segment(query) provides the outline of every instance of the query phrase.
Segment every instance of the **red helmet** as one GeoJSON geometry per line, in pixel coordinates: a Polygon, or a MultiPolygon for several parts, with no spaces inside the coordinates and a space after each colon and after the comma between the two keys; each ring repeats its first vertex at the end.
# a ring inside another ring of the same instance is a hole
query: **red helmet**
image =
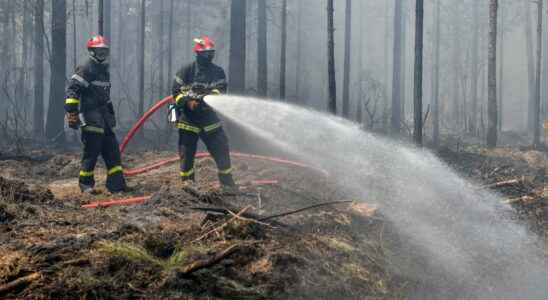
{"type": "Polygon", "coordinates": [[[202,36],[204,37],[194,39],[195,44],[194,47],[194,51],[197,52],[208,51],[215,50],[215,45],[213,41],[207,36],[202,36]]]}
{"type": "Polygon", "coordinates": [[[107,44],[106,40],[103,36],[99,35],[97,35],[88,40],[87,44],[87,48],[109,48],[109,46],[107,44]]]}

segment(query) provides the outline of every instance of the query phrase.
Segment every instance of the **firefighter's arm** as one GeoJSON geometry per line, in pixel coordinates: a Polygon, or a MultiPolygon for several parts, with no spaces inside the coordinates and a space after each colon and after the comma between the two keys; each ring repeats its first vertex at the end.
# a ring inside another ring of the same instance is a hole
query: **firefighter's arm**
{"type": "Polygon", "coordinates": [[[226,76],[224,70],[221,69],[219,72],[219,79],[213,83],[214,88],[211,90],[211,94],[214,95],[218,95],[226,93],[227,87],[227,83],[226,76]]]}
{"type": "Polygon", "coordinates": [[[81,96],[83,90],[89,87],[89,82],[86,78],[85,73],[82,67],[78,67],[74,75],[72,76],[66,89],[66,95],[64,107],[66,112],[66,116],[69,127],[74,129],[78,128],[80,121],[78,116],[81,96]]]}

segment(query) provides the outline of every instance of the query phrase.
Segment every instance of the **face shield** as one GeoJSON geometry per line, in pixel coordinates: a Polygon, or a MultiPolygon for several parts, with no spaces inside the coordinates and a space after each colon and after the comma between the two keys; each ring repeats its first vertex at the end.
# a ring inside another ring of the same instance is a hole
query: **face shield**
{"type": "Polygon", "coordinates": [[[198,63],[202,65],[203,64],[208,64],[212,62],[215,56],[215,50],[207,50],[205,51],[200,51],[196,52],[196,58],[198,63]]]}

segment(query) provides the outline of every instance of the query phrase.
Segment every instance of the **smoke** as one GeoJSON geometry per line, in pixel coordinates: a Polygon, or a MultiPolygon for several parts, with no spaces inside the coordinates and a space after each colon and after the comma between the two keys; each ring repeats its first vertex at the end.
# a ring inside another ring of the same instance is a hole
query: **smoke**
{"type": "MultiPolygon", "coordinates": [[[[521,225],[514,222],[509,218],[511,207],[503,205],[500,197],[480,189],[461,177],[429,151],[400,143],[365,132],[355,124],[340,118],[284,103],[267,101],[243,97],[223,96],[207,98],[207,102],[228,117],[255,134],[270,141],[277,147],[298,157],[304,161],[327,170],[338,184],[368,202],[378,204],[384,214],[416,252],[406,253],[407,249],[393,249],[397,270],[401,275],[425,282],[433,289],[442,290],[447,289],[460,290],[461,294],[469,297],[485,299],[513,299],[519,297],[530,299],[547,299],[548,287],[544,282],[548,275],[548,268],[536,243],[536,238],[521,225]]],[[[422,297],[440,298],[442,294],[433,295],[421,290],[422,297]]]]}

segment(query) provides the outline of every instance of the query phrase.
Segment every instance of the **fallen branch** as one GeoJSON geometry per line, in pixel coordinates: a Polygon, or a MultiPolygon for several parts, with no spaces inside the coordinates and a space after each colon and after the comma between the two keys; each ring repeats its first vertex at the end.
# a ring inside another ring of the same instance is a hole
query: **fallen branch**
{"type": "Polygon", "coordinates": [[[6,284],[0,286],[0,295],[3,295],[11,291],[11,290],[25,286],[42,277],[40,273],[32,273],[32,274],[19,278],[6,284]]]}
{"type": "Polygon", "coordinates": [[[225,222],[219,226],[207,232],[198,238],[192,241],[195,242],[199,241],[208,236],[212,233],[215,232],[217,232],[227,226],[227,225],[235,220],[246,211],[251,208],[251,206],[247,206],[241,210],[235,215],[230,219],[225,222]]]}
{"type": "Polygon", "coordinates": [[[198,260],[190,264],[180,268],[178,273],[182,275],[188,275],[202,269],[210,267],[218,263],[222,260],[226,258],[238,250],[238,245],[232,245],[226,249],[216,254],[212,258],[206,259],[198,260]]]}
{"type": "Polygon", "coordinates": [[[244,216],[239,216],[233,212],[229,210],[227,210],[233,217],[238,219],[244,221],[250,222],[262,225],[269,227],[273,227],[270,224],[262,222],[261,221],[250,218],[242,217],[244,216]]]}
{"type": "Polygon", "coordinates": [[[520,178],[522,179],[515,179],[498,182],[480,187],[483,189],[495,188],[499,188],[509,186],[516,185],[522,183],[524,180],[524,178],[520,178]]]}
{"type": "Polygon", "coordinates": [[[265,217],[260,219],[259,220],[259,221],[263,221],[270,220],[270,219],[282,217],[294,214],[304,211],[312,209],[326,206],[330,206],[340,204],[350,203],[355,202],[351,200],[347,200],[345,201],[339,201],[327,202],[313,205],[299,209],[283,213],[265,217]]]}
{"type": "Polygon", "coordinates": [[[526,203],[530,203],[534,202],[537,198],[531,196],[527,196],[528,195],[519,197],[516,198],[508,199],[502,202],[504,204],[512,204],[520,202],[526,203]]]}

